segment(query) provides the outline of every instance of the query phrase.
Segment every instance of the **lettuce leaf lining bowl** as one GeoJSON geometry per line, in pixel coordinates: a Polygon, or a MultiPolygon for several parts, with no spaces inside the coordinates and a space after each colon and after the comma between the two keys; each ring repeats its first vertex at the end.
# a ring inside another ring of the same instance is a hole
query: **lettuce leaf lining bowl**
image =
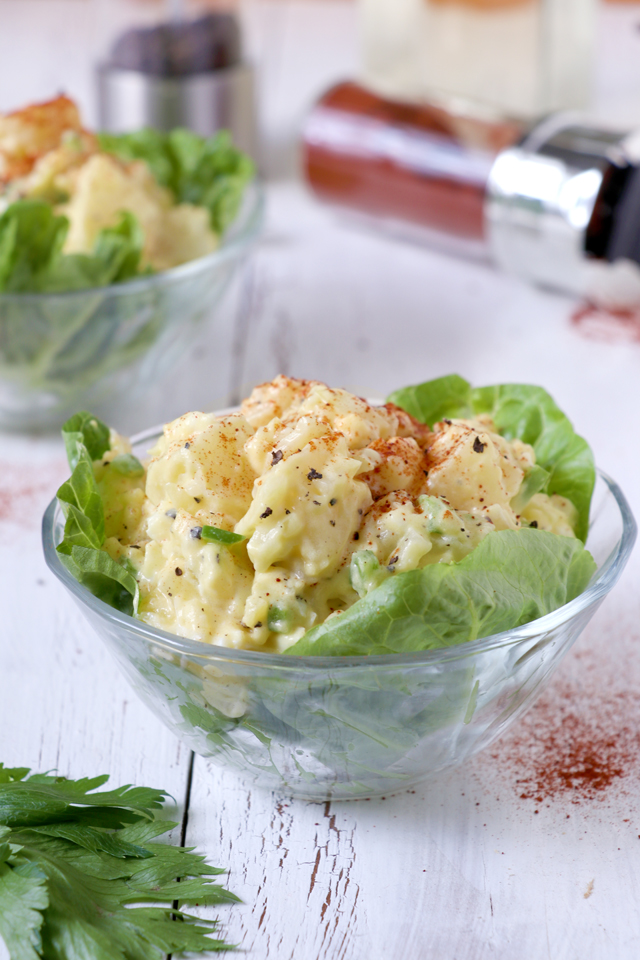
{"type": "MultiPolygon", "coordinates": [[[[598,473],[587,546],[597,563],[597,571],[586,590],[564,606],[523,626],[454,646],[414,653],[361,656],[294,656],[235,650],[184,639],[148,626],[98,600],[65,569],[55,549],[63,536],[64,518],[56,500],[47,509],[43,523],[43,545],[48,566],[73,595],[86,617],[115,656],[127,678],[142,700],[191,750],[239,773],[247,782],[291,796],[318,801],[373,797],[408,789],[450,767],[464,762],[501,735],[536,699],[571,646],[619,578],[633,546],[637,529],[629,507],[619,487],[603,473],[598,473]]],[[[160,431],[154,429],[134,437],[134,453],[142,457],[160,431]]]]}
{"type": "Polygon", "coordinates": [[[101,408],[110,398],[126,394],[133,401],[170,369],[194,341],[205,323],[216,321],[223,295],[236,271],[258,238],[263,220],[264,197],[261,187],[255,181],[246,190],[240,210],[216,252],[154,275],[105,286],[58,293],[0,293],[0,428],[20,430],[58,428],[75,410],[101,408]]]}

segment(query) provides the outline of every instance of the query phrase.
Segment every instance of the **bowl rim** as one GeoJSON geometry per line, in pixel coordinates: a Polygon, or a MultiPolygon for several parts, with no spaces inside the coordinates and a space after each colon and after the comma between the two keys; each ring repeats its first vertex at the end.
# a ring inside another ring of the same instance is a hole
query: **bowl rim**
{"type": "Polygon", "coordinates": [[[209,270],[237,257],[257,239],[263,223],[265,204],[265,192],[260,180],[254,179],[246,187],[240,208],[234,220],[222,238],[219,247],[210,253],[179,265],[147,276],[143,276],[119,283],[76,290],[49,292],[0,292],[0,303],[38,303],[94,295],[122,296],[176,283],[209,270]]]}
{"type": "MultiPolygon", "coordinates": [[[[622,531],[619,541],[603,563],[594,580],[580,595],[556,610],[524,625],[474,640],[447,647],[407,653],[348,656],[291,655],[233,648],[183,638],[145,623],[110,606],[92,594],[76,580],[60,561],[55,540],[56,520],[61,508],[55,496],[46,509],[42,524],[42,536],[45,559],[49,568],[67,588],[81,605],[87,606],[115,627],[180,656],[196,657],[202,660],[215,660],[267,668],[304,669],[322,671],[360,667],[373,668],[437,664],[462,659],[498,648],[512,646],[524,640],[536,638],[565,624],[582,611],[604,598],[618,581],[635,543],[637,526],[629,504],[617,483],[597,468],[597,474],[612,495],[620,512],[622,531]]],[[[132,446],[150,440],[161,432],[162,427],[153,427],[131,437],[132,446]]],[[[215,411],[219,415],[237,411],[237,406],[215,411]]]]}

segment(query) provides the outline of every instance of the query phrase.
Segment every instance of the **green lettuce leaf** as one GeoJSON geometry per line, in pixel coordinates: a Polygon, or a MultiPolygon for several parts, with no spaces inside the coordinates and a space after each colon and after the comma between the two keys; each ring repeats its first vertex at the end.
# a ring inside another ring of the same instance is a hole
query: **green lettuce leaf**
{"type": "Polygon", "coordinates": [[[62,433],[69,462],[72,469],[74,469],[79,459],[78,444],[83,444],[87,451],[92,461],[100,459],[110,448],[110,432],[108,426],[87,411],[81,411],[67,420],[62,427],[62,433]]]}
{"type": "Polygon", "coordinates": [[[109,431],[106,425],[84,410],[70,418],[63,426],[62,430],[72,474],[59,488],[57,495],[65,514],[64,538],[57,548],[61,561],[71,574],[95,596],[122,612],[133,615],[137,608],[139,590],[135,573],[126,561],[118,562],[101,549],[105,539],[104,507],[95,478],[92,460],[99,459],[110,448],[109,431]]]}
{"type": "Polygon", "coordinates": [[[393,392],[388,399],[431,427],[442,418],[472,417],[482,413],[490,416],[501,434],[509,440],[518,438],[534,448],[537,465],[548,471],[549,476],[541,491],[550,495],[557,494],[570,500],[578,510],[579,519],[576,534],[584,541],[588,533],[589,510],[595,479],[595,467],[592,453],[586,441],[575,433],[569,420],[543,388],[531,385],[509,384],[474,389],[461,377],[452,375],[393,392]]]}
{"type": "Polygon", "coordinates": [[[142,231],[133,214],[124,211],[117,226],[103,230],[98,234],[92,254],[63,254],[62,250],[69,226],[68,218],[56,214],[49,204],[40,200],[23,199],[12,203],[0,217],[0,292],[14,293],[45,292],[51,293],[94,288],[122,282],[148,272],[140,267],[144,239],[142,231]]]}
{"type": "Polygon", "coordinates": [[[307,632],[287,653],[305,655],[368,655],[412,652],[445,647],[470,641],[525,624],[559,608],[584,590],[596,568],[594,560],[579,540],[533,529],[491,532],[464,560],[449,564],[441,563],[391,576],[346,611],[307,632]]]}
{"type": "Polygon", "coordinates": [[[32,200],[20,200],[10,205],[0,217],[0,292],[18,292],[37,291],[50,273],[54,262],[59,259],[69,226],[68,221],[65,217],[55,215],[50,205],[42,201],[32,200]]]}
{"type": "Polygon", "coordinates": [[[245,187],[254,175],[254,168],[251,160],[234,146],[228,131],[221,131],[209,138],[203,138],[189,130],[179,128],[166,133],[148,128],[136,132],[116,135],[103,133],[99,137],[101,148],[126,160],[142,159],[147,163],[157,181],[171,191],[177,203],[190,203],[208,208],[212,230],[220,235],[228,228],[238,212],[245,187]]]}

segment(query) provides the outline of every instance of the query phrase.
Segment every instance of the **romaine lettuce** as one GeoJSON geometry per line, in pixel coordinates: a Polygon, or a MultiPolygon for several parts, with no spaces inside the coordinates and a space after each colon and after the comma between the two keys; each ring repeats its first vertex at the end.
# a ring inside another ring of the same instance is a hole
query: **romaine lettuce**
{"type": "Polygon", "coordinates": [[[534,448],[537,465],[548,471],[549,476],[541,491],[548,494],[558,494],[570,500],[578,510],[579,522],[575,534],[584,541],[588,530],[589,508],[595,480],[595,467],[592,453],[586,441],[575,433],[569,420],[543,388],[531,385],[509,384],[473,389],[467,381],[455,374],[418,385],[401,389],[391,394],[389,400],[429,426],[444,418],[461,418],[487,414],[492,418],[499,432],[508,440],[518,438],[534,448]]]}
{"type": "Polygon", "coordinates": [[[62,248],[70,225],[66,217],[55,214],[51,206],[45,201],[24,199],[13,202],[0,217],[0,293],[53,293],[95,288],[123,282],[148,271],[142,270],[140,264],[143,245],[143,235],[134,215],[124,211],[118,224],[99,233],[92,254],[62,254],[62,248]]]}
{"type": "Polygon", "coordinates": [[[228,132],[222,131],[206,139],[189,130],[178,128],[167,133],[148,128],[136,132],[116,135],[103,133],[98,136],[102,149],[126,160],[145,160],[157,181],[172,192],[176,203],[188,203],[205,207],[209,210],[211,229],[220,235],[228,228],[238,212],[245,187],[254,175],[254,167],[250,159],[235,147],[228,132]]]}
{"type": "Polygon", "coordinates": [[[119,563],[110,557],[102,548],[105,538],[104,508],[93,470],[93,460],[101,457],[110,448],[108,427],[88,412],[84,411],[75,415],[64,424],[62,430],[72,475],[58,490],[57,495],[65,514],[64,538],[57,548],[61,561],[73,576],[95,596],[122,612],[134,614],[137,608],[138,586],[135,573],[126,562],[119,563]]]}
{"type": "MultiPolygon", "coordinates": [[[[457,563],[429,565],[422,569],[393,575],[345,611],[308,632],[286,652],[290,654],[348,655],[410,652],[459,644],[524,624],[560,607],[585,589],[595,569],[595,563],[580,541],[535,529],[492,532],[472,553],[457,563]]],[[[489,413],[500,433],[508,439],[518,438],[534,447],[537,463],[526,479],[526,498],[539,491],[561,495],[571,500],[580,515],[577,536],[586,539],[590,502],[595,479],[593,456],[587,442],[575,434],[570,422],[542,387],[515,384],[474,389],[462,377],[451,375],[397,391],[387,399],[430,426],[444,418],[466,418],[489,413]]]]}
{"type": "Polygon", "coordinates": [[[595,570],[595,562],[579,540],[533,529],[491,532],[465,559],[455,563],[439,563],[391,576],[347,610],[307,632],[287,653],[303,655],[368,655],[412,652],[445,647],[470,641],[525,624],[562,606],[584,590],[595,570]]]}

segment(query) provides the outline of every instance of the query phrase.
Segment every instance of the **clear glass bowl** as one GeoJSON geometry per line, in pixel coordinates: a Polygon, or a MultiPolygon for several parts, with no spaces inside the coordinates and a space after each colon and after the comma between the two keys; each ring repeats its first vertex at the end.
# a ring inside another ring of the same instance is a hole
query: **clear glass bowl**
{"type": "Polygon", "coordinates": [[[54,294],[0,294],[0,428],[21,430],[60,427],[67,417],[81,408],[94,410],[125,391],[131,399],[141,395],[173,366],[199,334],[202,324],[214,319],[228,284],[259,234],[263,216],[263,194],[258,184],[249,186],[240,211],[218,250],[209,255],[152,276],[108,287],[54,294]]]}
{"type": "MultiPolygon", "coordinates": [[[[314,800],[367,798],[405,789],[469,758],[502,734],[537,698],[553,672],[621,574],[636,538],[636,525],[624,496],[614,482],[600,473],[594,497],[588,545],[599,568],[585,592],[560,609],[525,626],[454,647],[411,654],[364,657],[301,657],[243,651],[182,639],[117,612],[84,589],[60,563],[55,547],[62,537],[64,520],[56,500],[50,504],[43,521],[44,552],[49,567],[70,591],[87,618],[112,651],[136,692],[158,717],[195,752],[239,772],[248,782],[292,796],[314,800]]],[[[158,433],[152,430],[138,437],[134,451],[142,457],[158,433]]]]}

